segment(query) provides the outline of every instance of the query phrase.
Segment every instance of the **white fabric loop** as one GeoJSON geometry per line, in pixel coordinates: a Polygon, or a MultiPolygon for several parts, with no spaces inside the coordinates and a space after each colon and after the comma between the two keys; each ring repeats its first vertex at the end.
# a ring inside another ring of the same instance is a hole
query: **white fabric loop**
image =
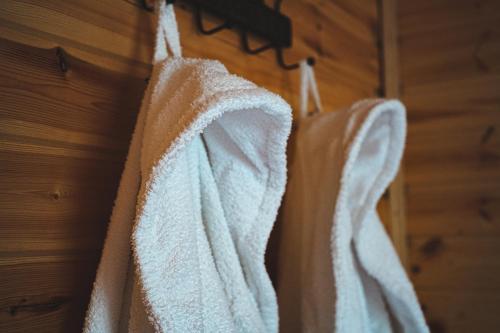
{"type": "Polygon", "coordinates": [[[300,96],[300,118],[306,117],[308,113],[307,109],[308,103],[308,98],[309,92],[311,92],[315,106],[315,111],[322,112],[323,110],[318,90],[317,84],[312,66],[307,63],[307,59],[300,62],[301,79],[300,96]]]}
{"type": "Polygon", "coordinates": [[[157,24],[156,31],[156,39],[153,62],[154,64],[165,60],[170,54],[174,57],[182,57],[179,34],[174,9],[172,4],[166,4],[167,1],[161,0],[156,2],[156,20],[157,24]]]}

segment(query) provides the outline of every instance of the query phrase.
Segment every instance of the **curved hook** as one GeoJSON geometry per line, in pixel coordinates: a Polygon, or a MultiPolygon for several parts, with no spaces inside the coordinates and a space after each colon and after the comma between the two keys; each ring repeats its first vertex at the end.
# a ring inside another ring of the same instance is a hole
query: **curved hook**
{"type": "MultiPolygon", "coordinates": [[[[277,46],[276,51],[277,61],[280,66],[284,69],[287,70],[291,70],[299,68],[299,63],[291,64],[286,64],[284,60],[283,51],[283,49],[277,46]]],[[[280,14],[281,10],[282,0],[275,0],[274,5],[274,10],[280,14]]],[[[313,66],[315,65],[315,58],[309,56],[306,60],[308,65],[313,66]]]]}
{"type": "Polygon", "coordinates": [[[220,25],[208,30],[204,28],[201,10],[198,5],[197,7],[196,5],[195,10],[196,24],[201,33],[205,34],[206,35],[210,35],[218,32],[222,30],[227,28],[231,28],[231,24],[227,21],[223,23],[220,25]]]}
{"type": "Polygon", "coordinates": [[[273,46],[272,44],[267,44],[262,46],[255,49],[252,49],[250,46],[248,39],[248,35],[246,31],[242,31],[241,37],[244,51],[250,54],[257,54],[267,50],[274,47],[273,46]]]}
{"type": "MultiPolygon", "coordinates": [[[[299,68],[299,63],[290,64],[286,64],[284,60],[283,52],[283,48],[276,48],[276,52],[277,60],[278,64],[284,69],[289,70],[291,70],[299,68]]],[[[315,58],[311,57],[306,58],[307,63],[311,66],[314,66],[316,61],[315,62],[315,58]]]]}

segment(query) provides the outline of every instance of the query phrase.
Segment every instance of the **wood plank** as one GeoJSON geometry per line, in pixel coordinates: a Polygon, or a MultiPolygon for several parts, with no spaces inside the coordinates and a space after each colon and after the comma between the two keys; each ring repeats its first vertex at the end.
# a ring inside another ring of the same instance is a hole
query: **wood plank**
{"type": "MultiPolygon", "coordinates": [[[[414,111],[415,116],[410,116],[410,121],[407,153],[405,161],[409,172],[407,180],[411,187],[418,186],[442,184],[443,185],[456,182],[463,184],[464,191],[469,186],[473,186],[475,182],[481,183],[492,182],[500,188],[500,171],[498,167],[500,162],[500,141],[497,131],[500,126],[500,119],[498,111],[479,111],[475,110],[459,112],[423,111],[414,111]]],[[[495,107],[495,103],[490,103],[491,107],[495,107]]]]}
{"type": "Polygon", "coordinates": [[[430,157],[407,164],[408,175],[407,182],[411,190],[411,186],[432,186],[439,185],[444,186],[455,183],[462,184],[462,189],[466,190],[470,186],[474,186],[474,184],[481,184],[493,182],[500,187],[498,179],[500,172],[499,170],[500,162],[497,154],[492,155],[479,153],[477,157],[467,160],[460,156],[454,158],[435,156],[430,157]]]}
{"type": "MultiPolygon", "coordinates": [[[[152,39],[153,15],[139,8],[137,3],[113,0],[83,2],[70,0],[61,5],[56,1],[35,2],[27,1],[3,1],[0,17],[5,38],[19,40],[40,47],[62,46],[76,56],[95,64],[142,77],[147,76],[152,49],[152,39]]],[[[287,2],[283,5],[283,11],[294,19],[294,47],[286,52],[286,57],[291,63],[312,55],[317,57],[317,76],[325,107],[330,109],[346,106],[363,96],[373,96],[378,84],[378,60],[376,38],[376,20],[375,3],[371,1],[360,1],[366,8],[361,19],[354,10],[359,7],[330,5],[311,0],[307,1],[287,2]],[[331,15],[321,15],[324,10],[335,11],[340,20],[333,20],[331,15]],[[309,19],[301,19],[315,16],[316,25],[311,25],[309,19]]],[[[203,57],[221,59],[232,72],[245,76],[258,84],[283,95],[294,105],[298,105],[298,73],[281,70],[276,64],[273,52],[265,52],[256,56],[246,55],[239,49],[240,38],[232,31],[223,31],[213,36],[207,37],[197,33],[192,21],[192,11],[177,5],[177,14],[185,56],[203,57]]]]}
{"type": "Polygon", "coordinates": [[[500,4],[495,0],[481,0],[477,1],[463,0],[447,0],[433,1],[425,0],[410,4],[409,1],[404,1],[401,6],[399,13],[401,20],[399,27],[402,37],[416,36],[420,37],[431,34],[435,37],[437,32],[454,30],[458,34],[462,34],[464,30],[463,26],[479,26],[492,23],[495,27],[500,17],[500,4]]]}
{"type": "Polygon", "coordinates": [[[66,54],[69,70],[63,73],[58,69],[54,50],[31,49],[2,39],[0,46],[1,77],[3,84],[0,95],[5,96],[0,107],[0,169],[3,176],[0,180],[0,203],[2,207],[2,241],[0,249],[12,251],[31,249],[45,249],[100,248],[127,148],[135,115],[145,82],[106,71],[101,71],[66,54]],[[119,88],[123,88],[124,95],[118,99],[112,95],[119,88]]]}
{"type": "Polygon", "coordinates": [[[436,109],[443,110],[498,110],[493,107],[499,102],[498,91],[496,88],[500,83],[500,75],[496,74],[490,74],[488,75],[480,75],[463,79],[438,82],[420,86],[410,86],[404,88],[404,96],[403,100],[412,108],[419,110],[425,109],[430,110],[436,109]]]}
{"type": "MultiPolygon", "coordinates": [[[[67,54],[65,56],[68,69],[64,74],[58,66],[57,50],[32,49],[1,39],[0,59],[2,68],[0,75],[2,84],[0,92],[2,102],[1,106],[1,118],[9,118],[4,126],[10,127],[2,130],[2,132],[12,131],[12,124],[17,121],[17,126],[21,126],[21,121],[55,127],[59,129],[59,134],[65,130],[84,132],[90,128],[93,134],[101,135],[98,140],[102,140],[103,134],[119,141],[129,138],[145,85],[144,81],[113,72],[99,70],[92,66],[67,54]],[[116,125],[109,129],[109,123],[116,125]],[[124,108],[115,108],[119,104],[124,108]],[[43,109],[43,116],[39,114],[43,109]]],[[[120,146],[126,150],[126,143],[120,146]]],[[[71,136],[66,132],[65,137],[71,136]]],[[[44,127],[39,132],[48,128],[44,127]]]]}
{"type": "Polygon", "coordinates": [[[438,110],[429,111],[427,110],[417,110],[415,115],[410,116],[409,134],[407,151],[412,154],[426,154],[433,155],[443,153],[454,154],[463,153],[468,154],[472,151],[497,151],[500,147],[500,138],[496,130],[500,127],[500,120],[498,116],[498,112],[472,110],[460,112],[442,112],[438,110]]]}
{"type": "Polygon", "coordinates": [[[445,185],[431,186],[427,185],[419,186],[410,186],[408,194],[408,233],[414,236],[424,236],[428,237],[435,236],[500,236],[500,185],[487,180],[483,183],[476,183],[465,186],[459,183],[452,183],[445,185]]]}
{"type": "Polygon", "coordinates": [[[500,34],[496,34],[490,27],[481,27],[471,26],[463,33],[457,34],[455,30],[445,34],[440,33],[430,44],[428,37],[421,40],[412,40],[410,46],[403,48],[402,55],[403,60],[401,72],[406,87],[444,81],[464,79],[475,76],[494,73],[499,74],[500,66],[496,60],[500,54],[500,34]]]}
{"type": "Polygon", "coordinates": [[[123,161],[117,162],[98,161],[82,159],[0,151],[0,172],[3,176],[0,180],[0,201],[2,225],[1,224],[2,240],[0,244],[0,251],[72,249],[99,249],[102,245],[104,234],[113,203],[123,161]]]}
{"type": "Polygon", "coordinates": [[[500,297],[498,293],[472,291],[463,290],[459,292],[453,291],[431,290],[422,290],[417,292],[432,332],[445,333],[495,332],[500,324],[500,317],[495,315],[500,307],[500,297]]]}
{"type": "Polygon", "coordinates": [[[76,332],[81,330],[86,305],[88,301],[93,280],[98,257],[94,254],[93,256],[67,262],[48,262],[7,265],[0,266],[2,273],[0,277],[0,287],[2,294],[0,301],[0,332],[76,332]]]}
{"type": "Polygon", "coordinates": [[[411,245],[410,249],[411,275],[432,331],[439,332],[495,332],[500,322],[497,314],[500,300],[497,296],[500,284],[498,260],[500,239],[499,217],[500,171],[499,165],[500,141],[497,130],[500,125],[500,56],[500,2],[493,0],[470,1],[466,0],[414,1],[399,1],[402,90],[403,99],[409,110],[408,144],[405,158],[408,187],[408,229],[411,245]]]}
{"type": "Polygon", "coordinates": [[[64,55],[68,70],[60,71],[56,50],[37,49],[0,39],[0,95],[2,99],[0,114],[0,242],[0,332],[40,331],[45,332],[72,332],[80,330],[117,186],[145,82],[134,77],[97,68],[69,55],[64,55]]]}
{"type": "Polygon", "coordinates": [[[432,288],[438,288],[442,290],[453,290],[459,293],[465,290],[471,291],[476,290],[496,292],[500,291],[500,281],[498,277],[500,273],[500,263],[497,259],[500,252],[500,238],[491,236],[477,237],[467,235],[462,237],[443,237],[439,236],[421,237],[410,236],[410,266],[411,276],[417,290],[426,290],[432,288]]]}

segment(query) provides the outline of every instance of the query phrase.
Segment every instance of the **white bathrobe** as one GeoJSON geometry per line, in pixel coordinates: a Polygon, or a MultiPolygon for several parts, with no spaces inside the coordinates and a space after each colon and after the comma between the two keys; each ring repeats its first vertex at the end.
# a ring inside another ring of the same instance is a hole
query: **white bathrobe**
{"type": "Polygon", "coordinates": [[[349,109],[337,112],[316,114],[300,121],[293,145],[289,179],[282,215],[277,286],[280,316],[280,329],[284,332],[332,332],[345,333],[402,331],[407,333],[428,331],[425,321],[412,286],[376,213],[376,204],[397,172],[403,151],[406,130],[405,109],[399,101],[367,100],[355,104],[349,109]]]}
{"type": "Polygon", "coordinates": [[[223,65],[216,61],[182,58],[172,6],[160,0],[157,41],[152,75],[141,107],[111,219],[85,322],[84,332],[276,332],[278,325],[276,297],[264,265],[265,247],[285,188],[286,176],[285,147],[291,124],[291,109],[281,98],[239,77],[229,74],[223,65]],[[167,57],[167,46],[172,54],[167,57]]]}

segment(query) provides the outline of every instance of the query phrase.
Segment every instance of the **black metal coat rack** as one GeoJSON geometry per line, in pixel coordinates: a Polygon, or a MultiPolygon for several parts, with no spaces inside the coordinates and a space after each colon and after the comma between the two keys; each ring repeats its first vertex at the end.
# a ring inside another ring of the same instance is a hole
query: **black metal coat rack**
{"type": "MultiPolygon", "coordinates": [[[[273,48],[276,53],[276,58],[278,63],[283,69],[290,70],[300,67],[298,63],[290,64],[285,63],[283,49],[292,47],[292,26],[290,18],[281,13],[281,6],[282,0],[275,0],[273,8],[267,6],[263,0],[181,0],[191,4],[194,8],[196,23],[200,32],[206,35],[210,35],[225,29],[236,29],[240,30],[243,49],[247,54],[257,54],[273,48]],[[204,27],[202,14],[204,11],[220,19],[225,22],[209,30],[204,27]],[[250,48],[249,37],[250,33],[266,41],[264,45],[254,49],[250,48]]],[[[307,61],[310,66],[315,65],[315,59],[308,56],[307,61]]],[[[145,0],[142,0],[144,8],[151,11],[153,9],[147,5],[145,0]]],[[[169,3],[174,3],[176,0],[165,0],[169,3]]]]}

